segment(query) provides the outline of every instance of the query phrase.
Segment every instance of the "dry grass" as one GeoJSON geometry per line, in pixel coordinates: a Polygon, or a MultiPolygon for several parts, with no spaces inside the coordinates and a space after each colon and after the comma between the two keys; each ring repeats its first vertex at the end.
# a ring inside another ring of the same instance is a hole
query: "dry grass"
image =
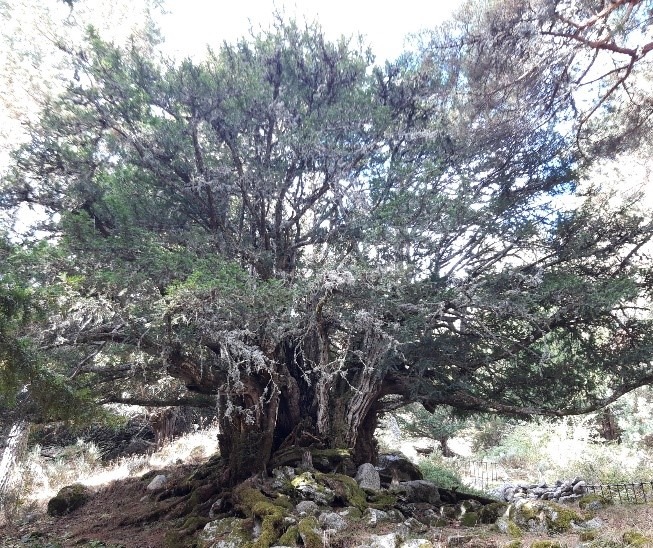
{"type": "MultiPolygon", "coordinates": [[[[121,459],[109,464],[103,464],[95,445],[81,442],[69,448],[55,460],[41,457],[40,448],[34,448],[17,468],[5,516],[12,522],[20,521],[33,512],[42,511],[46,501],[65,485],[78,482],[95,487],[127,478],[140,476],[151,470],[170,468],[177,464],[193,464],[201,462],[217,451],[217,428],[207,428],[181,437],[164,445],[161,449],[151,454],[121,459]]],[[[593,465],[599,474],[608,475],[614,470],[647,472],[649,468],[636,464],[646,459],[640,455],[633,461],[619,461],[627,449],[613,446],[596,447],[579,436],[573,437],[547,426],[544,432],[535,432],[532,426],[528,431],[515,433],[513,445],[521,444],[514,453],[521,456],[528,455],[527,449],[537,445],[538,451],[531,451],[531,458],[514,459],[524,466],[513,471],[520,477],[531,477],[540,473],[544,467],[571,475],[582,475],[582,469],[573,474],[574,467],[584,462],[593,465]],[[566,439],[570,444],[570,451],[561,452],[561,445],[566,439]],[[566,462],[560,460],[563,452],[569,457],[566,462]]],[[[624,542],[624,535],[635,533],[653,540],[653,504],[618,504],[598,511],[596,515],[603,523],[591,545],[586,542],[585,546],[604,548],[633,545],[624,542]]],[[[505,546],[516,540],[525,548],[537,541],[547,540],[569,547],[580,546],[584,541],[579,530],[551,537],[526,533],[519,539],[513,539],[487,526],[468,528],[453,524],[443,528],[432,528],[418,537],[427,538],[436,547],[449,547],[451,537],[469,537],[475,539],[461,546],[484,548],[505,546]]],[[[353,532],[359,546],[361,539],[374,535],[380,535],[396,530],[396,525],[389,524],[371,530],[362,524],[357,524],[345,534],[325,537],[325,546],[348,548],[353,532]]],[[[645,541],[639,546],[653,546],[653,542],[645,541]]]]}
{"type": "Polygon", "coordinates": [[[118,480],[142,475],[151,470],[168,467],[175,464],[193,464],[201,462],[217,451],[217,428],[209,427],[182,436],[165,444],[152,454],[127,457],[108,463],[102,463],[100,452],[94,444],[80,441],[75,445],[67,447],[54,459],[42,456],[40,447],[36,445],[14,469],[0,515],[0,526],[3,520],[14,521],[20,516],[44,508],[45,504],[63,487],[75,483],[81,483],[88,486],[97,487],[118,480]]]}

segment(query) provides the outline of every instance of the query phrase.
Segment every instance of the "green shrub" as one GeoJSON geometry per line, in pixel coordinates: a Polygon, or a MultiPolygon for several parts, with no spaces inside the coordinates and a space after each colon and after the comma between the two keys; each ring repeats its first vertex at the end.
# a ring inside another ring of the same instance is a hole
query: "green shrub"
{"type": "Polygon", "coordinates": [[[440,487],[448,489],[458,489],[463,487],[463,482],[457,472],[444,464],[436,457],[435,458],[421,459],[418,465],[425,479],[431,481],[440,487]]]}

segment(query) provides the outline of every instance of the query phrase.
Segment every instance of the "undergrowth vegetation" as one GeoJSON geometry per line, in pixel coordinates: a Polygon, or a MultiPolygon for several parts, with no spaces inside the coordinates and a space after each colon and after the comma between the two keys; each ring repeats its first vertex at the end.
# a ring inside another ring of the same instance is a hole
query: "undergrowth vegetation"
{"type": "MultiPolygon", "coordinates": [[[[444,488],[477,492],[507,482],[553,482],[578,476],[591,484],[627,483],[653,480],[653,449],[650,442],[653,424],[649,424],[651,395],[649,389],[641,389],[619,403],[615,410],[619,440],[607,441],[600,436],[600,415],[525,422],[488,418],[476,419],[449,441],[457,456],[445,457],[434,438],[411,438],[391,420],[387,420],[378,433],[381,450],[391,451],[398,448],[417,461],[425,477],[444,488]],[[471,470],[481,462],[491,464],[492,472],[479,480],[471,470]],[[419,456],[414,448],[433,448],[429,455],[419,456]]],[[[96,486],[180,463],[200,463],[217,451],[217,428],[209,425],[165,444],[155,452],[123,458],[107,463],[103,462],[101,453],[94,444],[80,440],[58,452],[56,458],[48,457],[39,444],[30,448],[13,470],[10,488],[6,494],[0,518],[12,520],[41,508],[61,487],[75,483],[96,486]]]]}
{"type": "MultiPolygon", "coordinates": [[[[470,427],[451,443],[462,452],[453,458],[444,457],[437,448],[428,456],[420,458],[420,466],[426,477],[447,485],[464,484],[478,485],[471,470],[480,463],[487,463],[491,466],[492,474],[488,471],[484,479],[483,488],[489,483],[502,483],[508,481],[553,482],[578,476],[591,484],[607,484],[653,481],[653,451],[645,436],[633,436],[626,427],[620,440],[606,441],[598,436],[596,430],[597,416],[569,418],[562,421],[546,420],[526,422],[504,422],[499,433],[496,422],[489,423],[494,430],[488,434],[483,427],[470,427]],[[493,438],[493,445],[482,445],[493,438]]],[[[628,427],[628,417],[622,415],[621,422],[628,427]]]]}
{"type": "Polygon", "coordinates": [[[43,508],[48,499],[54,496],[62,487],[75,483],[80,483],[90,486],[98,486],[129,477],[142,475],[152,470],[182,463],[200,463],[217,451],[217,427],[211,426],[187,434],[166,443],[157,450],[149,454],[129,456],[109,462],[103,462],[101,453],[93,443],[78,440],[76,444],[66,447],[53,458],[43,455],[41,445],[34,445],[13,469],[5,499],[0,514],[0,524],[4,518],[10,522],[18,517],[43,508]]]}

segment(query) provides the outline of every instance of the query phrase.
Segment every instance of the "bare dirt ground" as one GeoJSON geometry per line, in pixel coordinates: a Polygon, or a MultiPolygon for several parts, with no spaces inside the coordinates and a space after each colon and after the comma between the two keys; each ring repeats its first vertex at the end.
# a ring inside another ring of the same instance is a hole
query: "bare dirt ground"
{"type": "MultiPolygon", "coordinates": [[[[23,546],[50,548],[74,546],[122,546],[126,548],[160,548],[164,546],[165,533],[175,526],[174,522],[165,521],[160,518],[165,509],[173,505],[175,500],[156,502],[146,489],[149,481],[138,478],[128,478],[115,481],[96,490],[91,500],[82,507],[67,515],[57,518],[48,516],[44,508],[32,512],[0,527],[0,546],[9,548],[23,546]]],[[[177,466],[162,471],[172,483],[188,475],[193,468],[189,466],[177,466]]]]}
{"type": "MultiPolygon", "coordinates": [[[[141,478],[129,478],[116,481],[97,489],[93,497],[86,505],[66,516],[55,518],[48,516],[43,509],[34,510],[0,526],[0,545],[4,548],[62,548],[82,546],[90,548],[164,548],[166,532],[180,528],[179,520],[167,521],[161,518],[175,502],[174,498],[159,502],[145,489],[149,481],[141,478]]],[[[487,548],[507,546],[511,541],[520,540],[523,547],[529,547],[534,541],[549,540],[570,547],[581,545],[580,531],[549,537],[527,534],[518,539],[499,533],[490,526],[466,527],[453,523],[446,527],[432,528],[419,536],[430,540],[435,547],[458,546],[469,548],[487,548]]],[[[653,504],[610,505],[595,514],[604,522],[596,537],[603,543],[594,546],[633,546],[623,541],[624,533],[635,532],[653,539],[653,504]]],[[[391,532],[391,525],[377,529],[358,528],[325,540],[325,548],[346,548],[361,544],[367,536],[391,532]]],[[[181,465],[163,470],[172,484],[188,476],[193,466],[181,465]]],[[[644,540],[639,546],[653,546],[644,540]]]]}

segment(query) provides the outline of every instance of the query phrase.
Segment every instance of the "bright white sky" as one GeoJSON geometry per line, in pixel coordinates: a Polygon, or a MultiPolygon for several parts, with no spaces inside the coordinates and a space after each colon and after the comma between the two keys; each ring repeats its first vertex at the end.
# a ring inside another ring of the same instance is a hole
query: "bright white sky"
{"type": "Polygon", "coordinates": [[[167,52],[183,56],[202,56],[207,44],[218,47],[224,40],[231,42],[247,34],[251,27],[256,29],[269,27],[275,9],[300,21],[319,21],[330,39],[334,39],[342,35],[349,36],[363,34],[376,56],[377,62],[395,57],[403,50],[404,39],[408,34],[435,27],[449,17],[453,10],[460,5],[461,0],[403,0],[399,2],[389,2],[366,0],[240,0],[225,2],[218,0],[168,0],[164,6],[170,13],[159,20],[166,40],[164,48],[167,52]]]}

